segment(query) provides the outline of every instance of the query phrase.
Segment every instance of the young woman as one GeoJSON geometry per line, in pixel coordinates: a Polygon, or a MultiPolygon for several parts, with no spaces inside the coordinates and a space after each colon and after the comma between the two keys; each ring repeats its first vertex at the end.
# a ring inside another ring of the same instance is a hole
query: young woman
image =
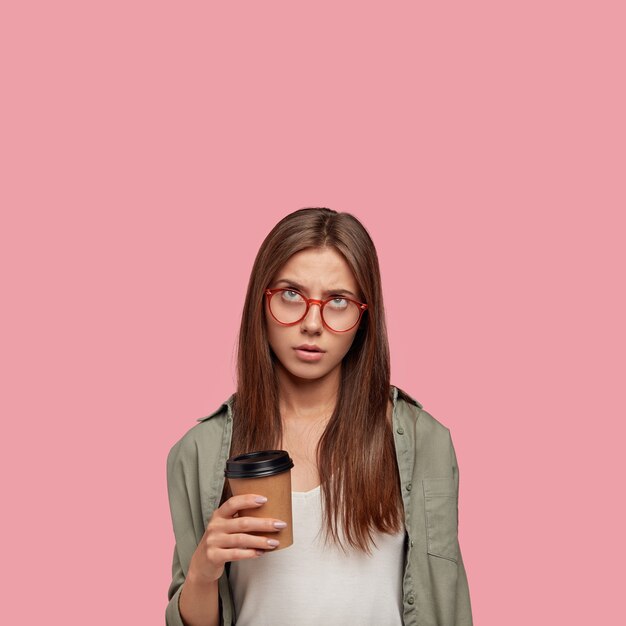
{"type": "Polygon", "coordinates": [[[256,257],[247,291],[239,334],[237,391],[219,409],[192,428],[172,447],[167,460],[168,493],[176,543],[165,619],[169,626],[258,625],[391,626],[470,626],[472,621],[468,583],[458,541],[458,465],[449,430],[424,410],[420,403],[390,383],[389,354],[377,253],[368,232],[354,216],[324,208],[299,209],[283,218],[266,237],[256,257]],[[276,552],[276,532],[285,526],[285,520],[237,515],[240,510],[263,506],[265,499],[257,494],[231,496],[223,475],[228,457],[262,449],[285,449],[294,461],[292,472],[294,545],[276,552]]]}

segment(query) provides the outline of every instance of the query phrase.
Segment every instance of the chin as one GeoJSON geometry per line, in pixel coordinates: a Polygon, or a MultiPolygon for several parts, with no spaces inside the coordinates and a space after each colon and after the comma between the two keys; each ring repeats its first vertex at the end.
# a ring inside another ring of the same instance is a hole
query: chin
{"type": "Polygon", "coordinates": [[[287,369],[288,374],[294,378],[302,380],[316,380],[322,378],[330,372],[324,370],[322,371],[317,370],[317,371],[312,368],[297,368],[287,369]]]}
{"type": "Polygon", "coordinates": [[[290,377],[300,380],[307,381],[317,380],[326,376],[335,369],[337,365],[329,369],[326,367],[322,368],[317,364],[312,363],[308,364],[296,363],[292,365],[290,364],[288,367],[281,363],[282,367],[290,377]]]}

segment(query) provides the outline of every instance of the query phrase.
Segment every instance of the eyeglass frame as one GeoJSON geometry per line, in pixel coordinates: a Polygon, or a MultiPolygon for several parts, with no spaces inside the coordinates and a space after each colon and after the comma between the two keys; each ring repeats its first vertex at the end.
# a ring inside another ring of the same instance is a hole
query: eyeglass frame
{"type": "Polygon", "coordinates": [[[323,300],[308,298],[295,288],[284,288],[265,289],[264,293],[267,299],[268,310],[276,322],[284,326],[292,326],[301,322],[308,314],[311,304],[316,304],[320,306],[320,317],[325,328],[334,333],[341,333],[348,332],[353,329],[360,323],[363,313],[368,309],[368,305],[348,297],[340,296],[341,299],[345,299],[359,306],[359,316],[354,324],[350,328],[343,330],[336,330],[328,325],[324,318],[323,311],[324,305],[338,298],[336,296],[323,300]],[[281,291],[290,291],[296,293],[302,297],[307,305],[304,313],[301,318],[293,322],[287,323],[279,321],[272,311],[270,301],[273,295],[281,291]]]}

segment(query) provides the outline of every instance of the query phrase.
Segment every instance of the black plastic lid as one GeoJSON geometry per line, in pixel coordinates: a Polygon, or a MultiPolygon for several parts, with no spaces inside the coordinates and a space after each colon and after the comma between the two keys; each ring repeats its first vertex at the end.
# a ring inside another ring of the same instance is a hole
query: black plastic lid
{"type": "Polygon", "coordinates": [[[269,476],[281,473],[289,470],[294,466],[293,461],[289,456],[288,452],[281,450],[266,450],[264,451],[258,451],[232,457],[227,460],[225,474],[227,478],[253,478],[269,476]]]}

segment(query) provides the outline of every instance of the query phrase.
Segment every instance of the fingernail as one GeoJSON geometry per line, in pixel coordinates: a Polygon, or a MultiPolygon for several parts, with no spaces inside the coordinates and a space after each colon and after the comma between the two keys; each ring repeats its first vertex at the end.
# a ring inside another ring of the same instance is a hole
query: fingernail
{"type": "Polygon", "coordinates": [[[261,496],[255,498],[255,502],[259,503],[260,504],[266,503],[268,501],[267,497],[261,496]]]}
{"type": "Polygon", "coordinates": [[[255,551],[258,557],[259,556],[260,556],[264,554],[264,551],[262,550],[255,550],[255,551]]]}
{"type": "Polygon", "coordinates": [[[268,545],[272,547],[273,548],[277,547],[279,545],[279,541],[272,539],[268,539],[270,540],[267,540],[268,545]]]}
{"type": "Polygon", "coordinates": [[[273,526],[276,528],[286,528],[287,526],[287,522],[277,521],[273,523],[273,526]]]}

